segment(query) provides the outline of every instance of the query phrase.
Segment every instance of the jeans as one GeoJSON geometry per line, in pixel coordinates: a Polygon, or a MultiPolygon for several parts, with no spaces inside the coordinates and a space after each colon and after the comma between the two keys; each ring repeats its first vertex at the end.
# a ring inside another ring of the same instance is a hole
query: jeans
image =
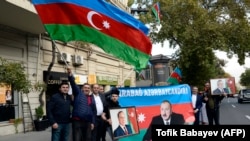
{"type": "Polygon", "coordinates": [[[52,132],[51,141],[69,141],[70,129],[70,123],[65,123],[61,124],[63,123],[58,123],[58,127],[57,129],[53,129],[52,127],[52,132]]]}

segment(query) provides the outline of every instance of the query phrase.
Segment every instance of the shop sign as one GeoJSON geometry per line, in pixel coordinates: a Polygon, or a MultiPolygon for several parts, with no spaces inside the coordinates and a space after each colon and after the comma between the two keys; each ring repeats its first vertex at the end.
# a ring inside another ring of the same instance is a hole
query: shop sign
{"type": "Polygon", "coordinates": [[[80,75],[76,74],[74,75],[75,79],[75,83],[78,85],[81,85],[88,82],[87,77],[86,75],[80,75]]]}
{"type": "Polygon", "coordinates": [[[89,84],[96,84],[97,83],[96,76],[95,74],[90,74],[88,75],[88,79],[87,79],[89,84]]]}
{"type": "Polygon", "coordinates": [[[97,76],[97,83],[103,85],[118,85],[118,78],[116,77],[102,76],[97,76]]]}

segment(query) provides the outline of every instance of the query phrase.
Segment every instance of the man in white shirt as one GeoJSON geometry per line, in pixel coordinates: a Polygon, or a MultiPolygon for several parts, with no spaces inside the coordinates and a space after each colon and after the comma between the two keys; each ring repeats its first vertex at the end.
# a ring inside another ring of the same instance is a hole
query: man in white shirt
{"type": "Polygon", "coordinates": [[[194,125],[199,125],[200,114],[200,110],[202,107],[202,96],[198,94],[198,87],[194,86],[192,88],[192,103],[194,111],[195,118],[194,125]]]}
{"type": "Polygon", "coordinates": [[[92,141],[100,141],[102,136],[105,131],[106,133],[106,126],[104,126],[104,120],[103,120],[101,115],[103,114],[104,108],[104,107],[106,104],[105,96],[103,94],[99,94],[99,85],[97,84],[93,84],[92,86],[93,96],[95,101],[96,109],[97,113],[96,111],[96,116],[95,120],[96,118],[94,129],[92,132],[92,141]]]}

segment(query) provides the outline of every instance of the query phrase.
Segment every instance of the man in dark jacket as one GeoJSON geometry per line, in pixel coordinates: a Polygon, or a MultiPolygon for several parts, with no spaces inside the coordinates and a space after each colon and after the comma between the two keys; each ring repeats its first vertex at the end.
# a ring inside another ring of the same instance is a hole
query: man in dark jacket
{"type": "Polygon", "coordinates": [[[219,118],[220,110],[219,112],[220,107],[220,103],[222,99],[226,96],[228,95],[225,93],[218,95],[219,94],[215,95],[212,95],[211,91],[211,87],[210,83],[207,82],[205,85],[207,85],[207,88],[204,93],[204,100],[206,104],[206,109],[209,125],[220,125],[219,119],[220,117],[219,118]]]}
{"type": "Polygon", "coordinates": [[[104,113],[102,115],[103,119],[107,122],[109,123],[107,128],[108,134],[109,132],[110,137],[112,137],[112,131],[111,127],[112,123],[110,115],[109,109],[114,108],[118,108],[122,106],[119,105],[118,98],[119,100],[119,95],[120,91],[116,88],[114,88],[106,94],[107,106],[104,107],[104,113]]]}
{"type": "Polygon", "coordinates": [[[70,119],[71,115],[70,110],[71,102],[72,102],[71,98],[68,94],[69,89],[69,85],[68,82],[62,82],[59,86],[59,90],[60,92],[53,95],[50,100],[47,106],[47,114],[49,121],[52,126],[52,132],[51,141],[67,141],[69,140],[70,130],[70,119]]]}
{"type": "Polygon", "coordinates": [[[71,69],[67,68],[68,74],[68,78],[70,82],[70,86],[71,85],[74,98],[73,104],[72,121],[72,127],[73,133],[72,131],[73,141],[84,141],[88,140],[89,130],[89,124],[92,131],[94,128],[96,113],[95,102],[93,96],[89,95],[90,93],[90,85],[86,83],[82,85],[82,90],[76,85],[75,80],[75,79],[72,74],[71,69]]]}

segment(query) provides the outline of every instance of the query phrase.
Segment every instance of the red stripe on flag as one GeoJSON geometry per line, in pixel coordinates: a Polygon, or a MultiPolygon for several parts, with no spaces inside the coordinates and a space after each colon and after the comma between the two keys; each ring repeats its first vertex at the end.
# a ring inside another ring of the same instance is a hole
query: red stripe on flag
{"type": "Polygon", "coordinates": [[[173,72],[170,77],[175,78],[180,82],[181,81],[181,77],[180,76],[177,72],[173,72]]]}
{"type": "Polygon", "coordinates": [[[142,32],[134,28],[114,20],[111,18],[100,13],[95,13],[97,12],[92,11],[92,14],[89,14],[91,10],[89,9],[67,3],[57,3],[55,4],[37,5],[35,6],[38,13],[44,24],[81,24],[94,28],[99,29],[99,31],[106,34],[118,39],[119,40],[149,55],[151,55],[152,44],[149,38],[142,32]],[[105,26],[109,26],[109,28],[105,28],[105,26]],[[130,39],[133,38],[133,40],[130,39]]]}

